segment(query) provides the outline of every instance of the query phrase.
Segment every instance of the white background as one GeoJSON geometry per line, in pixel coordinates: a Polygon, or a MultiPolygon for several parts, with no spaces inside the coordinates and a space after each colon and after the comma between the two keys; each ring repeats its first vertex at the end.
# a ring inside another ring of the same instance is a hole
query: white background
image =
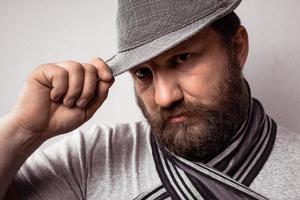
{"type": "MultiPolygon", "coordinates": [[[[72,60],[83,62],[88,62],[91,58],[98,56],[107,59],[116,52],[115,25],[115,16],[117,4],[116,0],[88,0],[84,1],[74,0],[49,1],[43,0],[0,0],[0,103],[0,115],[6,114],[13,106],[26,77],[35,67],[42,63],[72,60]]],[[[300,91],[299,87],[300,81],[300,11],[300,1],[294,0],[248,0],[244,0],[236,11],[241,18],[242,22],[248,30],[250,38],[250,53],[245,69],[245,75],[251,86],[253,96],[257,97],[263,104],[266,110],[279,124],[300,133],[300,122],[299,118],[300,110],[300,91]]],[[[140,120],[142,116],[136,106],[130,76],[126,73],[116,78],[115,83],[107,100],[91,120],[80,128],[86,130],[99,123],[110,124],[118,122],[130,122],[140,120]]]]}

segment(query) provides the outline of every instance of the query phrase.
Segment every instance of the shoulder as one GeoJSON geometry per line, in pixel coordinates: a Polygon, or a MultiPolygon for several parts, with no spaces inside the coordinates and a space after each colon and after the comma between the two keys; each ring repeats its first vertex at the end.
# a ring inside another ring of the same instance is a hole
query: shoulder
{"type": "Polygon", "coordinates": [[[40,199],[41,195],[47,199],[74,199],[82,195],[82,191],[87,191],[84,198],[91,199],[95,197],[104,198],[114,196],[110,199],[116,199],[118,195],[115,191],[119,191],[129,199],[137,195],[139,191],[143,191],[151,186],[159,180],[155,170],[154,162],[152,158],[150,143],[150,128],[147,123],[142,121],[133,123],[121,124],[117,124],[110,126],[104,125],[94,126],[91,131],[76,131],[68,135],[56,143],[43,150],[39,150],[29,158],[19,171],[14,180],[15,186],[25,199],[40,199]],[[138,180],[147,180],[142,182],[138,180]]]}
{"type": "MultiPolygon", "coordinates": [[[[148,141],[148,135],[150,135],[150,128],[146,121],[138,121],[140,122],[124,123],[120,123],[116,124],[108,125],[103,124],[94,126],[88,130],[82,130],[78,129],[72,132],[67,134],[55,142],[55,140],[51,145],[51,141],[46,147],[40,148],[41,151],[36,151],[39,152],[46,153],[47,155],[56,154],[60,154],[64,157],[68,154],[85,154],[90,152],[90,151],[94,152],[94,150],[101,151],[110,147],[111,146],[117,147],[119,145],[127,145],[131,143],[134,144],[137,142],[141,142],[144,143],[148,141]]],[[[53,157],[57,157],[56,155],[53,157]]]]}
{"type": "MultiPolygon", "coordinates": [[[[296,133],[285,128],[279,126],[277,129],[277,133],[275,143],[273,149],[269,158],[267,162],[266,161],[267,166],[274,168],[281,172],[284,170],[293,173],[300,169],[300,133],[296,133]]],[[[276,173],[276,171],[275,171],[271,173],[276,173]]],[[[291,178],[293,177],[292,175],[291,178]]]]}
{"type": "MultiPolygon", "coordinates": [[[[60,141],[45,150],[48,153],[60,151],[63,154],[84,154],[88,157],[95,155],[104,157],[112,155],[123,155],[124,150],[132,152],[134,149],[139,148],[139,150],[147,150],[150,146],[150,134],[151,132],[150,127],[146,121],[138,121],[140,122],[125,123],[121,123],[110,125],[98,125],[94,126],[88,131],[77,130],[71,133],[60,141]]],[[[74,157],[82,157],[77,155],[74,157]]]]}
{"type": "Polygon", "coordinates": [[[300,192],[298,189],[300,186],[300,177],[299,173],[300,167],[300,134],[291,131],[282,127],[277,127],[277,133],[275,143],[272,152],[264,166],[261,171],[253,182],[251,187],[258,191],[260,191],[268,197],[272,199],[296,199],[300,198],[300,192]]]}
{"type": "Polygon", "coordinates": [[[277,133],[276,140],[275,144],[274,149],[278,149],[280,146],[280,150],[281,149],[288,152],[292,152],[296,153],[295,150],[299,150],[300,144],[300,133],[297,133],[289,130],[285,128],[279,126],[277,129],[277,133]]]}

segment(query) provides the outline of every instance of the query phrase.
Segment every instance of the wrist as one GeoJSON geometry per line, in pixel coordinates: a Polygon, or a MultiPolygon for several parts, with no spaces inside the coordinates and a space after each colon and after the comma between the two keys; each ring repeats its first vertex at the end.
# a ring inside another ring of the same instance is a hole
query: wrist
{"type": "Polygon", "coordinates": [[[14,118],[11,114],[6,115],[0,118],[0,144],[6,146],[7,149],[11,149],[15,155],[22,157],[27,157],[39,147],[44,141],[40,136],[39,134],[36,134],[30,131],[29,131],[16,122],[14,118]]]}

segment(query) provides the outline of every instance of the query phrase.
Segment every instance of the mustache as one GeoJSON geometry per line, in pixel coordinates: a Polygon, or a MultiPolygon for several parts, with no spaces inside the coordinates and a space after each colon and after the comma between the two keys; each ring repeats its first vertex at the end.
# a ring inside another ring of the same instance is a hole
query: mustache
{"type": "Polygon", "coordinates": [[[137,102],[142,111],[146,117],[146,118],[152,122],[151,124],[162,124],[164,123],[171,117],[182,115],[190,116],[194,115],[201,116],[205,119],[209,120],[209,116],[213,115],[217,115],[220,114],[222,109],[216,106],[210,105],[206,105],[202,103],[196,102],[190,103],[192,102],[183,101],[175,102],[171,105],[168,107],[160,107],[150,115],[150,113],[148,112],[144,103],[138,95],[137,97],[137,102]]]}
{"type": "Polygon", "coordinates": [[[157,113],[160,117],[160,118],[164,120],[174,116],[183,115],[189,115],[198,114],[205,115],[212,112],[213,111],[215,111],[215,109],[210,106],[199,103],[192,103],[183,101],[181,102],[177,102],[173,104],[169,107],[165,108],[160,108],[158,112],[157,113]]]}

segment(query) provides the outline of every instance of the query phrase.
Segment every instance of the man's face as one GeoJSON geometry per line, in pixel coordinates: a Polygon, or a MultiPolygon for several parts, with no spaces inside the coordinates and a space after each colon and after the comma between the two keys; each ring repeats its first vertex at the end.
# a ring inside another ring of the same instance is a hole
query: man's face
{"type": "Polygon", "coordinates": [[[208,159],[216,154],[223,149],[230,138],[241,124],[244,119],[247,108],[247,92],[244,86],[241,70],[234,57],[234,53],[227,49],[222,44],[220,36],[211,28],[206,28],[198,34],[170,50],[149,61],[138,66],[130,71],[134,79],[135,91],[138,104],[153,130],[159,142],[173,153],[191,160],[199,160],[208,159]]]}

